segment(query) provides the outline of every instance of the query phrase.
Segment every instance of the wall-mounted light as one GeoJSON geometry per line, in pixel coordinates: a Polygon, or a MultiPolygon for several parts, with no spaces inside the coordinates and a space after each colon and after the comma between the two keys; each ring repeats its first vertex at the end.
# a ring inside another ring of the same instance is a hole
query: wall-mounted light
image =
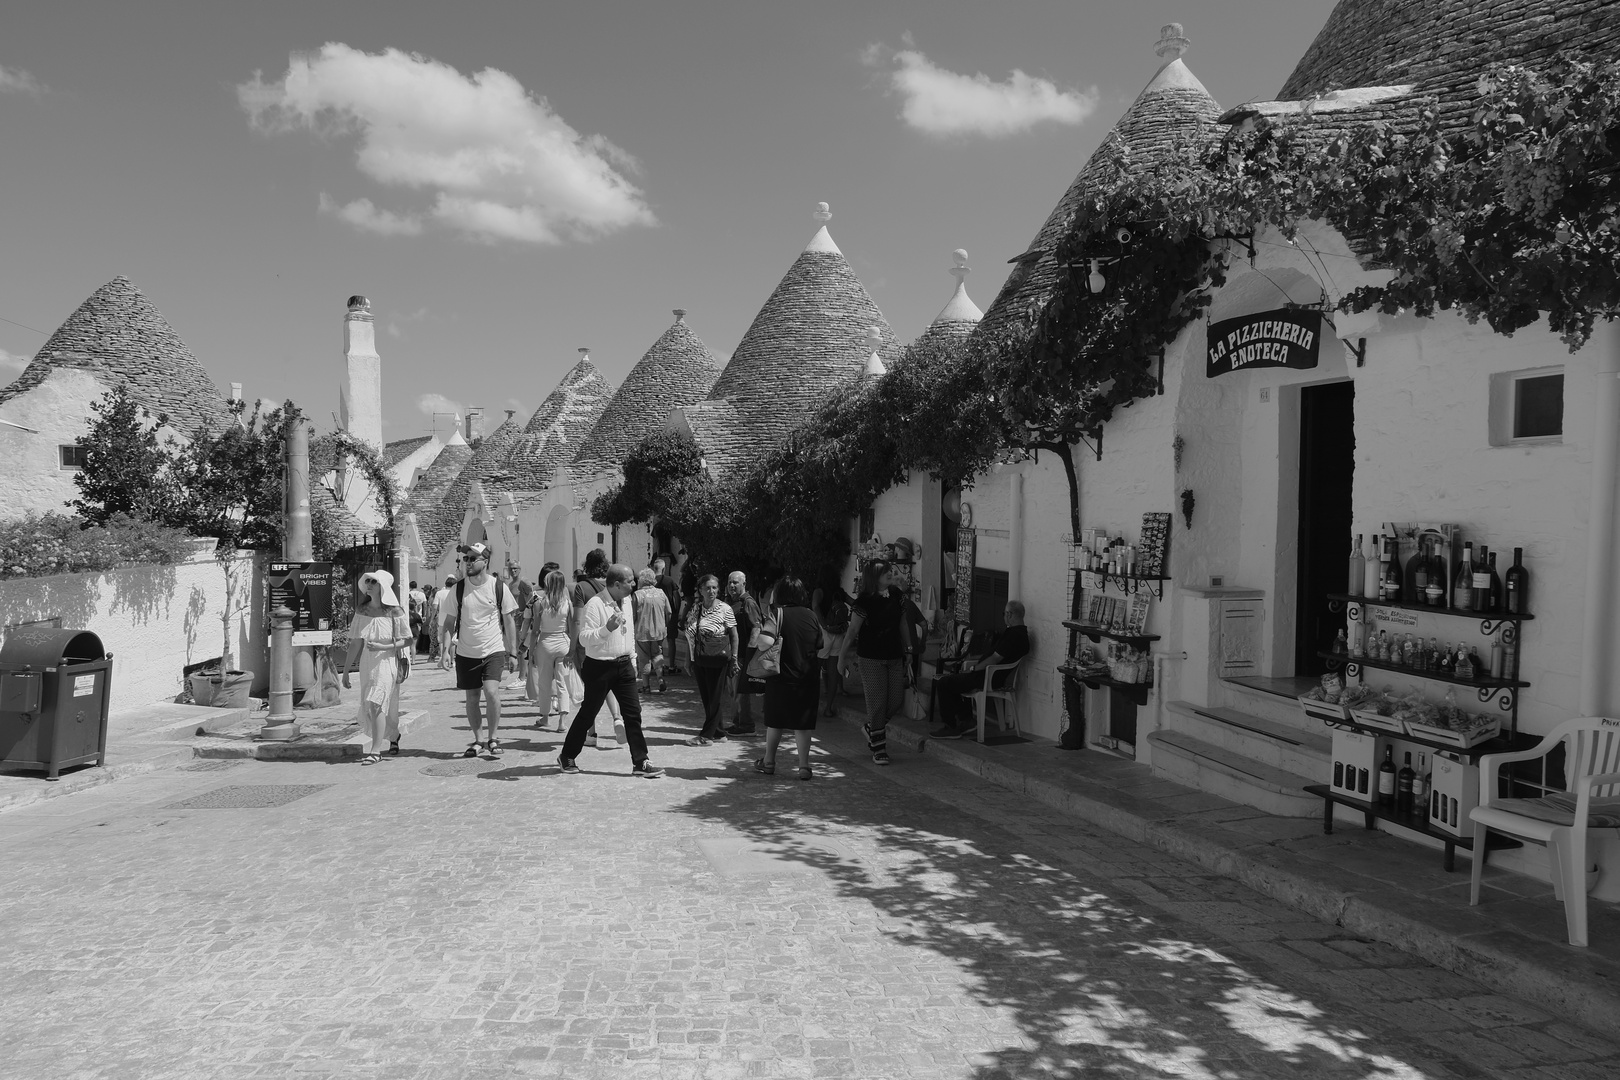
{"type": "Polygon", "coordinates": [[[1100,270],[1101,259],[1090,259],[1090,272],[1088,278],[1088,285],[1091,292],[1097,294],[1103,291],[1107,284],[1106,279],[1100,270]]]}

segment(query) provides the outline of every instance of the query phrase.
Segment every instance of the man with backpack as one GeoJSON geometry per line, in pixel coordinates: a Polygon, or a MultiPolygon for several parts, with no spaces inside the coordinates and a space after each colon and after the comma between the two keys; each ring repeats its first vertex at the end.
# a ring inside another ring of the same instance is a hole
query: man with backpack
{"type": "Polygon", "coordinates": [[[516,641],[514,617],[517,610],[516,599],[499,578],[489,573],[489,549],[483,542],[458,547],[465,576],[451,591],[455,634],[457,688],[465,692],[466,712],[472,740],[462,756],[476,757],[481,747],[492,758],[503,754],[497,736],[500,717],[499,688],[504,672],[515,666],[516,641]],[[480,697],[488,709],[488,742],[480,743],[480,697]]]}

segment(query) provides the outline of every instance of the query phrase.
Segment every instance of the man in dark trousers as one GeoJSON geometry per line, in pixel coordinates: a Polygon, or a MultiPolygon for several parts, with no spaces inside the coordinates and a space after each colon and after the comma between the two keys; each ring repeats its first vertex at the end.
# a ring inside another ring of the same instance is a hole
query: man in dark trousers
{"type": "MultiPolygon", "coordinates": [[[[969,693],[986,688],[984,668],[1021,661],[1030,652],[1030,643],[1027,628],[1024,624],[1025,610],[1021,601],[1009,600],[1004,610],[1006,624],[994,640],[989,654],[975,664],[959,672],[944,675],[936,679],[937,700],[944,726],[930,734],[933,739],[958,739],[977,731],[976,713],[969,693]]],[[[1008,672],[997,673],[995,688],[1003,686],[1008,672]]]]}
{"type": "Polygon", "coordinates": [[[558,762],[563,773],[579,773],[575,761],[603,703],[611,695],[619,706],[632,758],[632,774],[647,779],[659,778],[663,773],[648,761],[648,748],[642,729],[635,658],[634,623],[630,596],[634,589],[634,577],[630,567],[615,563],[606,570],[605,591],[590,598],[579,614],[579,640],[584,653],[580,672],[585,688],[583,701],[569,729],[558,762]]]}

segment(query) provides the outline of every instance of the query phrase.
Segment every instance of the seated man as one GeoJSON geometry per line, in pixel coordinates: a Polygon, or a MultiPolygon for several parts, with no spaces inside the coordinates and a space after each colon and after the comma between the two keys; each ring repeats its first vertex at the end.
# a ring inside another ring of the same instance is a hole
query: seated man
{"type": "MultiPolygon", "coordinates": [[[[1028,631],[1024,623],[1025,611],[1021,601],[1009,600],[1004,610],[1006,626],[995,638],[989,654],[958,672],[941,676],[935,680],[937,700],[944,726],[930,735],[937,739],[958,739],[976,731],[976,715],[970,693],[984,689],[984,668],[998,665],[1016,663],[1030,652],[1028,631]]],[[[997,673],[994,689],[1003,686],[1009,673],[997,673]]]]}

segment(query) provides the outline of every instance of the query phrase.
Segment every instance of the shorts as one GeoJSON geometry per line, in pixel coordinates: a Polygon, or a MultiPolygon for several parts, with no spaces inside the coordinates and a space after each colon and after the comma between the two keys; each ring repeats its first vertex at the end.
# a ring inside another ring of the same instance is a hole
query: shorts
{"type": "Polygon", "coordinates": [[[638,671],[644,665],[649,665],[654,661],[663,658],[664,639],[640,639],[636,640],[638,671]]]}
{"type": "Polygon", "coordinates": [[[462,690],[478,690],[487,682],[499,682],[505,671],[507,654],[502,650],[481,658],[470,658],[457,654],[455,658],[456,674],[456,688],[462,690]]]}

